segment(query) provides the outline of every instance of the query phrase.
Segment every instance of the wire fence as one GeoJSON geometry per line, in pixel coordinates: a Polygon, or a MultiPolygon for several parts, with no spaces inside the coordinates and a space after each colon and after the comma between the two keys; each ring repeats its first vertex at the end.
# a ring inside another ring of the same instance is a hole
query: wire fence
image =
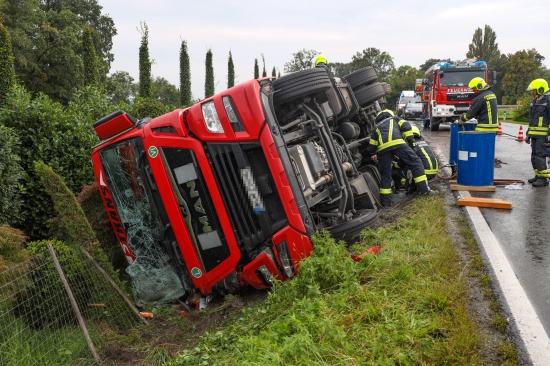
{"type": "Polygon", "coordinates": [[[50,243],[43,253],[0,273],[0,365],[6,366],[11,365],[100,365],[109,358],[105,352],[109,337],[119,334],[124,334],[141,323],[145,322],[124,294],[86,251],[73,250],[63,247],[55,249],[50,243]]]}

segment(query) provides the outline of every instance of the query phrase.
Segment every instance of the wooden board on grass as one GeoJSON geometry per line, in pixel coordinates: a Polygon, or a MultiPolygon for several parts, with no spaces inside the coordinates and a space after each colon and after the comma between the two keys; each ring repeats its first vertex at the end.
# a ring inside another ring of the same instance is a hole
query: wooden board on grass
{"type": "Polygon", "coordinates": [[[474,191],[491,192],[495,192],[495,186],[467,186],[456,184],[450,184],[450,189],[454,191],[458,190],[463,191],[474,191]]]}
{"type": "Polygon", "coordinates": [[[473,206],[478,207],[495,208],[508,209],[512,209],[512,203],[508,201],[505,201],[501,199],[492,198],[465,197],[467,198],[461,198],[457,201],[459,206],[473,206]]]}

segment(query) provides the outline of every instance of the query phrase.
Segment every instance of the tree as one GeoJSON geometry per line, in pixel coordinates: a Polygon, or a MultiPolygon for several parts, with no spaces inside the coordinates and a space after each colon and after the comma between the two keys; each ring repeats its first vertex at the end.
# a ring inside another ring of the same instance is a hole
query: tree
{"type": "Polygon", "coordinates": [[[228,75],[227,88],[230,88],[234,86],[235,84],[235,71],[233,62],[232,55],[231,51],[229,51],[228,64],[228,75]]]}
{"type": "Polygon", "coordinates": [[[372,66],[375,70],[378,76],[378,80],[387,80],[392,72],[395,68],[394,64],[393,59],[388,53],[382,52],[376,48],[367,48],[353,56],[351,64],[352,64],[354,71],[368,66],[372,66]]]}
{"type": "Polygon", "coordinates": [[[389,109],[393,109],[393,107],[397,101],[401,92],[404,90],[414,90],[415,84],[417,78],[422,78],[424,73],[414,67],[405,65],[393,70],[389,79],[389,83],[391,86],[391,92],[386,95],[387,103],[389,109]]]}
{"type": "Polygon", "coordinates": [[[152,88],[151,84],[152,82],[151,71],[151,67],[152,63],[149,57],[148,42],[148,27],[145,22],[141,22],[138,30],[142,36],[141,43],[139,50],[139,94],[141,98],[151,98],[152,88]]]}
{"type": "Polygon", "coordinates": [[[255,59],[254,68],[254,79],[260,78],[259,77],[259,70],[258,59],[255,59]]]}
{"type": "Polygon", "coordinates": [[[261,54],[263,65],[262,77],[266,77],[267,75],[266,69],[265,66],[265,57],[263,53],[261,54]]]}
{"type": "Polygon", "coordinates": [[[186,41],[182,40],[180,51],[180,105],[184,107],[189,107],[192,103],[191,82],[190,63],[186,41]]]}
{"type": "Polygon", "coordinates": [[[83,29],[83,34],[82,45],[83,53],[82,55],[84,71],[84,85],[98,85],[99,79],[97,60],[94,46],[92,36],[92,31],[89,25],[87,23],[83,29]]]}
{"type": "Polygon", "coordinates": [[[13,129],[5,127],[0,123],[0,226],[4,224],[16,224],[19,210],[21,204],[19,184],[24,175],[24,171],[19,164],[21,159],[16,152],[19,150],[19,140],[13,129]]]}
{"type": "Polygon", "coordinates": [[[307,69],[312,67],[312,63],[314,59],[320,52],[313,50],[309,50],[304,49],[292,54],[292,60],[284,64],[284,72],[287,73],[294,72],[307,69]]]}
{"type": "Polygon", "coordinates": [[[495,58],[500,56],[500,52],[498,47],[498,43],[496,43],[496,34],[489,25],[485,25],[484,32],[481,28],[477,28],[474,33],[471,44],[469,44],[469,50],[466,55],[467,58],[472,58],[477,60],[481,60],[489,62],[495,58]]]}
{"type": "Polygon", "coordinates": [[[206,70],[205,77],[205,98],[207,98],[214,95],[215,91],[214,73],[213,68],[213,57],[211,49],[209,49],[206,54],[205,66],[206,70]]]}
{"type": "Polygon", "coordinates": [[[124,71],[117,71],[108,77],[104,89],[107,96],[110,101],[114,104],[123,103],[130,104],[137,96],[138,90],[138,86],[134,83],[134,79],[128,72],[124,71]]]}
{"type": "Polygon", "coordinates": [[[277,75],[275,65],[272,70],[271,76],[274,77],[278,76],[277,75]]]}
{"type": "Polygon", "coordinates": [[[152,88],[152,98],[160,102],[166,106],[173,106],[175,109],[179,103],[179,90],[173,85],[169,83],[167,79],[161,77],[157,77],[153,79],[152,88]]]}
{"type": "Polygon", "coordinates": [[[0,22],[0,107],[4,105],[7,94],[15,83],[14,57],[13,56],[10,36],[6,27],[0,22]]]}
{"type": "Polygon", "coordinates": [[[533,79],[537,78],[541,70],[542,64],[544,57],[538,53],[535,49],[526,50],[522,50],[508,56],[507,71],[502,80],[502,87],[504,95],[502,103],[507,104],[512,104],[517,102],[526,93],[526,89],[528,85],[533,79]]]}
{"type": "Polygon", "coordinates": [[[101,14],[102,7],[98,5],[96,0],[19,0],[15,1],[4,1],[0,6],[0,11],[4,16],[4,23],[10,32],[15,60],[15,71],[18,82],[35,95],[39,92],[44,92],[57,101],[67,103],[72,89],[81,85],[83,81],[82,56],[82,43],[79,36],[86,22],[91,26],[98,65],[98,71],[101,83],[105,81],[114,56],[110,53],[112,46],[112,37],[117,34],[113,21],[110,17],[101,14]]]}

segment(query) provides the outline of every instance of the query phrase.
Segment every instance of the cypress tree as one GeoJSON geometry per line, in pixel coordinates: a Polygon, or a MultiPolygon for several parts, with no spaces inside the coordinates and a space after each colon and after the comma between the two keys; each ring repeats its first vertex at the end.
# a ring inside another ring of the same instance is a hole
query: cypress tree
{"type": "Polygon", "coordinates": [[[141,22],[140,27],[138,30],[142,35],[141,44],[139,50],[139,93],[140,97],[145,98],[151,98],[152,94],[152,90],[151,63],[149,56],[148,43],[148,28],[146,22],[141,22]]]}
{"type": "Polygon", "coordinates": [[[275,65],[272,70],[272,74],[271,72],[272,77],[276,77],[277,75],[275,65]]]}
{"type": "Polygon", "coordinates": [[[92,30],[88,23],[86,23],[83,28],[83,37],[82,42],[83,52],[82,59],[83,57],[84,75],[84,85],[98,85],[99,78],[98,65],[95,49],[92,36],[92,30]]]}
{"type": "Polygon", "coordinates": [[[255,59],[254,68],[254,79],[260,78],[259,77],[259,70],[258,61],[259,60],[255,59]]]}
{"type": "Polygon", "coordinates": [[[206,57],[205,65],[206,69],[205,84],[205,98],[207,98],[213,95],[214,95],[214,76],[212,58],[212,52],[210,48],[207,52],[206,57]]]}
{"type": "Polygon", "coordinates": [[[6,27],[0,22],[0,106],[3,106],[6,100],[6,96],[11,88],[15,83],[14,59],[13,54],[10,36],[6,27]]]}
{"type": "Polygon", "coordinates": [[[227,88],[230,88],[234,86],[235,84],[235,73],[234,66],[233,62],[232,55],[231,51],[229,51],[228,66],[228,77],[227,88]]]}
{"type": "Polygon", "coordinates": [[[266,77],[267,75],[266,69],[265,66],[265,57],[263,53],[261,54],[263,65],[262,77],[266,77]]]}
{"type": "Polygon", "coordinates": [[[190,62],[187,47],[186,41],[182,40],[180,51],[180,102],[181,106],[186,107],[190,106],[192,104],[191,85],[190,62]]]}

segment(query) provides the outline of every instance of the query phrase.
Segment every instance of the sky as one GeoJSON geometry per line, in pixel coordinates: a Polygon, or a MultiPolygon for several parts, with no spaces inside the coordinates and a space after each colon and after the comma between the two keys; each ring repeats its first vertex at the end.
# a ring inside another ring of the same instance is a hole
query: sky
{"type": "Polygon", "coordinates": [[[240,0],[232,1],[210,0],[98,0],[103,15],[109,15],[113,20],[118,33],[113,39],[114,61],[109,72],[126,71],[138,82],[139,72],[140,23],[145,21],[149,30],[149,56],[153,60],[152,77],[163,77],[179,89],[179,56],[182,40],[186,40],[190,61],[192,94],[194,99],[204,98],[205,62],[207,50],[212,50],[216,93],[227,88],[227,67],[229,52],[232,53],[237,83],[252,79],[254,75],[254,60],[258,59],[261,75],[263,54],[269,76],[274,66],[283,74],[285,64],[293,59],[293,54],[303,49],[319,51],[330,62],[350,62],[354,55],[367,48],[373,47],[392,56],[396,67],[407,65],[417,68],[430,58],[464,60],[475,30],[489,25],[496,34],[500,52],[506,54],[534,48],[545,58],[543,65],[550,66],[550,39],[547,32],[550,16],[550,1],[533,0],[419,1],[320,0],[316,1],[298,0],[240,0]]]}

